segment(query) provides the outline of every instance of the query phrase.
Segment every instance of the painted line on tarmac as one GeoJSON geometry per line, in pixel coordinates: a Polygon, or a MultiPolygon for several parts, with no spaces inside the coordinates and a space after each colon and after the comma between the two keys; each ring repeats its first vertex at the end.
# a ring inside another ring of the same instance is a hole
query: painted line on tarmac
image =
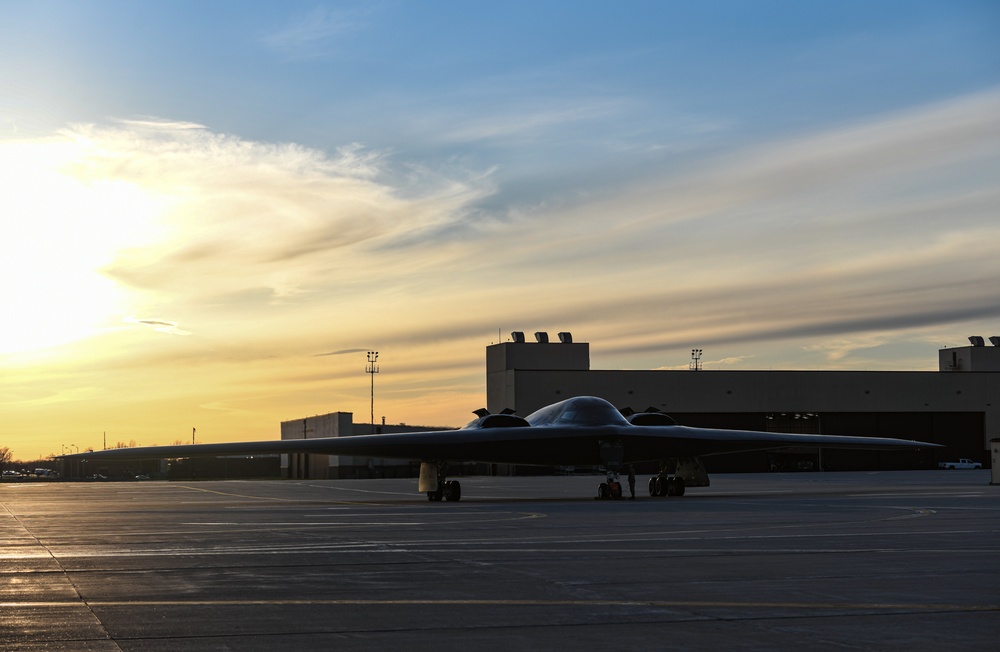
{"type": "Polygon", "coordinates": [[[408,491],[392,491],[365,489],[354,487],[347,487],[339,485],[320,485],[305,483],[294,483],[300,486],[325,490],[343,491],[363,494],[378,495],[386,495],[412,497],[416,494],[418,495],[422,492],[417,492],[412,490],[408,491]]]}
{"type": "Polygon", "coordinates": [[[177,487],[193,491],[231,497],[246,498],[256,500],[280,502],[301,502],[301,499],[295,499],[272,497],[257,496],[230,492],[225,492],[198,487],[183,485],[175,485],[177,487]]]}
{"type": "Polygon", "coordinates": [[[289,528],[296,529],[300,528],[304,529],[370,526],[392,526],[461,525],[477,523],[503,523],[547,518],[548,514],[532,512],[514,513],[510,516],[502,517],[486,512],[450,512],[426,513],[415,514],[411,512],[395,514],[367,513],[306,514],[302,517],[345,520],[328,520],[306,523],[301,521],[256,523],[249,523],[237,521],[195,521],[183,522],[179,525],[190,526],[221,527],[238,527],[250,531],[263,531],[289,528]],[[408,520],[389,520],[355,521],[349,519],[360,518],[380,518],[384,516],[408,516],[408,520]],[[481,516],[481,518],[463,518],[469,515],[481,516]],[[442,518],[428,519],[428,515],[442,518]]]}
{"type": "Polygon", "coordinates": [[[985,496],[987,492],[980,492],[972,493],[967,491],[962,493],[948,492],[919,493],[917,492],[895,493],[884,493],[880,492],[874,493],[868,493],[848,494],[845,496],[854,498],[861,497],[865,498],[874,497],[878,498],[887,497],[937,497],[970,498],[985,496]]]}

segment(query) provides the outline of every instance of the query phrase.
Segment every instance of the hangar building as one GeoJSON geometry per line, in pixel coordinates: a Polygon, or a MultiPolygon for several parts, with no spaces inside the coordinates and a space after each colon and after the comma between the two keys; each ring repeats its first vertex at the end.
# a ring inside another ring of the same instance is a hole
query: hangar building
{"type": "MultiPolygon", "coordinates": [[[[988,463],[989,440],[1000,437],[1000,337],[989,337],[989,347],[981,336],[970,337],[970,346],[940,349],[938,371],[770,371],[741,370],[590,370],[589,343],[574,343],[570,333],[559,333],[558,342],[550,342],[546,332],[535,333],[535,342],[526,342],[522,332],[513,332],[511,341],[487,347],[487,408],[494,413],[509,407],[523,416],[554,402],[577,395],[597,395],[620,407],[641,411],[651,407],[667,413],[683,425],[768,431],[894,437],[944,444],[944,448],[911,454],[846,451],[829,451],[816,464],[828,469],[927,468],[950,458],[967,457],[988,463]]],[[[706,461],[710,471],[763,470],[783,467],[783,462],[803,463],[801,456],[782,459],[763,453],[723,456],[706,461]]]]}

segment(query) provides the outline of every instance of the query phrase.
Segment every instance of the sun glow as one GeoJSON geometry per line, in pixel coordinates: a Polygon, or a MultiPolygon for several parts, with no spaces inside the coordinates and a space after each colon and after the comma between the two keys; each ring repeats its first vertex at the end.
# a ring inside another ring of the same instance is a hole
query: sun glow
{"type": "Polygon", "coordinates": [[[85,141],[63,137],[40,142],[0,142],[0,213],[3,217],[0,299],[4,308],[4,318],[0,324],[0,355],[27,353],[78,340],[119,322],[127,311],[125,290],[101,272],[123,249],[138,244],[151,234],[151,230],[164,208],[164,199],[132,183],[90,176],[86,164],[90,145],[85,141]]]}

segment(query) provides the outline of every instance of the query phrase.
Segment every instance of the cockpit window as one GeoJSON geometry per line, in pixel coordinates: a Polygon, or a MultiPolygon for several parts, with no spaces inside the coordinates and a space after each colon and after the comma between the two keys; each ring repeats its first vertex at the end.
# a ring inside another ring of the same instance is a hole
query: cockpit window
{"type": "Polygon", "coordinates": [[[610,425],[629,425],[624,416],[612,405],[603,399],[592,397],[577,397],[543,408],[526,418],[532,426],[547,425],[568,425],[587,426],[610,425]]]}

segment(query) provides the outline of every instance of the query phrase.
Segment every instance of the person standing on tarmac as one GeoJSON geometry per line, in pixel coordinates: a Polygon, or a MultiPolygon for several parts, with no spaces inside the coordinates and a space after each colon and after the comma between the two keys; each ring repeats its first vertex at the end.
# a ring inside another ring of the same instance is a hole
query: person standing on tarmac
{"type": "Polygon", "coordinates": [[[629,465],[628,470],[628,482],[630,494],[630,500],[635,500],[635,488],[636,478],[634,468],[632,465],[629,465]]]}

